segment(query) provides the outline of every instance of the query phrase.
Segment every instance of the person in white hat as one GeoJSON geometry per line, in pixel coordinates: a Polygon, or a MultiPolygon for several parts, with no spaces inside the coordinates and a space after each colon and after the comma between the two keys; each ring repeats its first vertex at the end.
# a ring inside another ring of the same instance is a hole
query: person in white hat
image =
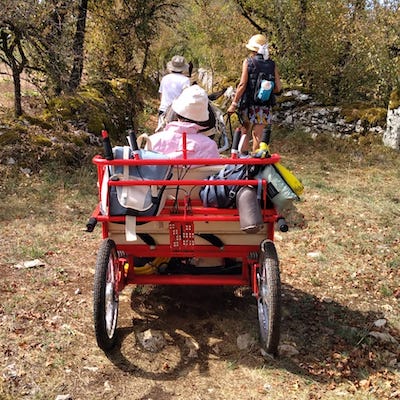
{"type": "Polygon", "coordinates": [[[239,107],[239,117],[242,123],[242,135],[246,135],[242,147],[242,151],[247,151],[249,146],[249,137],[251,132],[253,141],[252,146],[253,152],[256,152],[259,147],[264,127],[271,124],[271,109],[274,104],[275,99],[273,93],[280,93],[282,89],[279,73],[274,61],[270,59],[267,39],[263,34],[258,34],[251,37],[245,47],[251,52],[250,56],[243,61],[241,78],[232,102],[227,111],[230,115],[235,112],[239,107]],[[272,94],[266,102],[257,99],[258,91],[258,82],[260,76],[264,77],[269,76],[268,80],[272,94]]]}
{"type": "Polygon", "coordinates": [[[175,55],[167,64],[167,68],[169,73],[162,78],[159,88],[160,98],[159,115],[159,119],[161,119],[163,114],[167,111],[168,107],[172,104],[173,100],[177,98],[182,92],[184,88],[190,86],[190,78],[183,74],[188,71],[189,66],[186,62],[185,58],[179,55],[175,55]]]}
{"type": "Polygon", "coordinates": [[[152,134],[149,138],[152,150],[162,153],[167,154],[172,158],[183,158],[183,133],[186,133],[186,142],[187,158],[220,158],[219,154],[218,147],[215,141],[200,132],[207,124],[210,118],[209,109],[209,100],[206,91],[196,84],[184,89],[180,95],[172,103],[172,110],[177,114],[177,120],[169,122],[162,131],[152,134]]]}
{"type": "Polygon", "coordinates": [[[172,109],[178,116],[181,120],[185,120],[190,122],[201,123],[207,122],[209,118],[208,103],[208,96],[204,89],[203,89],[198,85],[193,85],[188,88],[184,89],[180,96],[172,102],[172,109]]]}

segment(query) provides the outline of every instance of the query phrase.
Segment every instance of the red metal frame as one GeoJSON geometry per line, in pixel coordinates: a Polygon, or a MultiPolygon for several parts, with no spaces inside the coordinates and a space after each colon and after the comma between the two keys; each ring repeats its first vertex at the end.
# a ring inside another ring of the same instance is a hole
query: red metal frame
{"type": "MultiPolygon", "coordinates": [[[[128,284],[204,285],[231,285],[250,286],[254,295],[258,295],[257,275],[258,261],[253,259],[255,254],[259,253],[260,236],[256,236],[257,242],[251,245],[247,244],[226,245],[222,250],[211,244],[196,245],[194,241],[194,223],[199,222],[205,222],[209,223],[239,221],[238,211],[234,209],[221,209],[204,207],[199,199],[190,199],[186,197],[178,201],[178,213],[172,200],[167,201],[164,208],[158,216],[137,216],[137,223],[155,221],[168,222],[170,241],[168,245],[157,245],[156,250],[148,245],[140,243],[116,243],[117,250],[125,252],[126,256],[119,258],[121,281],[117,283],[120,291],[128,284]],[[193,275],[187,274],[165,275],[154,274],[148,275],[141,275],[135,274],[134,258],[139,255],[143,257],[183,257],[224,257],[242,259],[242,273],[235,275],[193,275]]],[[[136,157],[130,160],[107,160],[100,156],[94,156],[93,163],[97,166],[99,202],[102,188],[104,174],[107,167],[112,166],[169,165],[173,168],[210,165],[221,165],[232,164],[261,165],[272,164],[280,161],[279,155],[274,154],[269,158],[237,158],[235,153],[230,158],[210,159],[192,159],[166,160],[143,160],[136,157]]],[[[135,185],[198,186],[204,186],[204,179],[185,179],[183,180],[148,180],[142,181],[132,180],[108,181],[109,186],[135,185]]],[[[125,216],[118,216],[102,215],[99,203],[91,215],[102,224],[102,239],[109,238],[109,224],[114,222],[125,223],[125,216]]],[[[266,239],[274,240],[274,224],[279,216],[274,208],[263,208],[262,213],[264,222],[267,226],[266,239]]],[[[260,181],[254,180],[214,180],[205,182],[212,185],[257,185],[260,181]]],[[[262,181],[263,188],[264,206],[266,202],[266,181],[262,181]]]]}

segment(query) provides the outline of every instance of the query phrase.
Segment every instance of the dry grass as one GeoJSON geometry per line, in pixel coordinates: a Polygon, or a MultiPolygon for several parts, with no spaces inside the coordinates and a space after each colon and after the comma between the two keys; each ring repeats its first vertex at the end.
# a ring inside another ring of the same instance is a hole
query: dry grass
{"type": "Polygon", "coordinates": [[[0,343],[2,354],[0,365],[0,399],[55,399],[58,394],[70,394],[73,399],[257,399],[379,399],[400,398],[400,334],[399,304],[400,288],[400,213],[399,209],[400,163],[398,154],[373,142],[360,148],[353,143],[323,138],[313,141],[304,135],[275,131],[272,147],[283,155],[283,164],[291,168],[303,181],[306,190],[296,210],[305,216],[304,221],[292,215],[292,229],[286,234],[277,234],[276,243],[280,258],[284,294],[281,343],[295,346],[300,354],[275,360],[263,358],[257,345],[248,350],[237,350],[236,337],[247,332],[257,338],[258,328],[256,304],[250,296],[235,297],[231,288],[200,288],[152,287],[142,290],[129,287],[124,290],[120,307],[120,346],[108,357],[96,347],[92,325],[92,284],[94,263],[101,236],[98,228],[91,235],[82,231],[96,201],[95,177],[89,168],[80,170],[74,175],[58,172],[29,178],[16,171],[1,166],[0,238],[1,268],[0,343]],[[149,328],[163,330],[168,338],[167,347],[159,353],[147,353],[136,343],[135,334],[149,328]],[[35,258],[45,261],[45,266],[32,269],[14,269],[14,264],[35,258]],[[389,333],[398,343],[379,342],[367,334],[372,330],[389,333]],[[197,358],[190,358],[185,343],[185,336],[193,338],[200,346],[197,358]],[[373,322],[381,318],[388,320],[384,328],[374,328],[373,322]]]}

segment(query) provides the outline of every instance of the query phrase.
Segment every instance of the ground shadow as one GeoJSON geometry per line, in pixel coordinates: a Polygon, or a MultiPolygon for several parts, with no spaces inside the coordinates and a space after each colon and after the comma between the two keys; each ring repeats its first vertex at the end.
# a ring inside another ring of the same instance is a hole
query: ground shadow
{"type": "MultiPolygon", "coordinates": [[[[379,354],[386,352],[396,353],[396,343],[375,341],[368,333],[373,329],[374,322],[383,317],[383,314],[370,310],[363,312],[354,309],[329,299],[324,300],[289,285],[283,285],[283,315],[282,322],[281,343],[295,343],[300,353],[293,357],[282,357],[277,360],[277,364],[281,367],[315,381],[325,383],[334,381],[339,382],[357,382],[387,367],[383,359],[379,360],[379,354]]],[[[391,334],[399,341],[400,333],[391,329],[391,334]]]]}
{"type": "Polygon", "coordinates": [[[196,367],[203,374],[207,375],[210,357],[232,363],[245,365],[250,368],[282,368],[311,380],[321,382],[331,382],[333,378],[339,381],[356,381],[378,371],[381,367],[377,361],[369,358],[372,346],[381,346],[379,351],[385,350],[392,351],[390,343],[378,344],[372,341],[368,334],[368,330],[374,321],[383,316],[371,311],[365,312],[356,311],[334,301],[327,302],[307,293],[288,285],[282,285],[282,307],[281,344],[294,344],[299,353],[289,357],[281,356],[274,359],[262,356],[258,342],[249,349],[239,351],[236,340],[238,336],[244,333],[251,333],[254,337],[258,337],[259,330],[256,301],[251,295],[237,296],[233,287],[204,287],[156,286],[143,295],[135,289],[132,293],[131,306],[134,316],[131,326],[119,328],[119,342],[115,349],[106,356],[122,371],[153,380],[171,380],[183,375],[196,367]],[[140,346],[135,338],[138,333],[147,329],[160,330],[168,336],[174,355],[165,353],[149,354],[140,346]],[[186,341],[188,337],[193,338],[198,345],[197,357],[190,357],[186,341]],[[357,352],[353,360],[363,361],[359,364],[340,357],[357,352]]]}

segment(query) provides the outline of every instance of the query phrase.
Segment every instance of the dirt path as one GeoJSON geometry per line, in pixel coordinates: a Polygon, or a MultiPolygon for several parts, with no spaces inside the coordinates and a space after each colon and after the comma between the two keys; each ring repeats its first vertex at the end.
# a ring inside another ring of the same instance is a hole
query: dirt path
{"type": "MultiPolygon", "coordinates": [[[[12,79],[11,71],[4,64],[0,63],[0,110],[12,110],[14,106],[14,87],[12,79]]],[[[25,75],[21,75],[21,87],[23,95],[23,105],[29,108],[29,98],[30,92],[36,91],[35,87],[31,84],[25,79],[25,75]]]]}
{"type": "MultiPolygon", "coordinates": [[[[56,399],[57,395],[69,395],[73,400],[104,399],[243,399],[400,399],[399,297],[400,229],[398,214],[398,196],[391,188],[400,186],[398,158],[387,155],[382,159],[369,159],[364,155],[364,162],[348,161],[344,180],[342,162],[330,162],[329,158],[337,159],[339,153],[315,147],[294,148],[276,139],[276,143],[290,158],[291,167],[303,178],[306,190],[298,209],[305,217],[305,226],[295,226],[286,234],[277,235],[276,244],[280,258],[283,287],[282,354],[277,360],[262,356],[258,342],[257,304],[251,296],[238,297],[232,288],[152,287],[127,287],[122,294],[119,321],[119,345],[107,356],[97,347],[93,333],[92,310],[93,269],[101,236],[99,227],[91,234],[82,231],[96,201],[94,176],[83,176],[81,170],[72,182],[63,177],[43,175],[38,179],[17,173],[17,180],[2,169],[0,213],[1,292],[0,319],[1,376],[0,399],[56,399]],[[166,340],[166,346],[155,353],[146,351],[138,344],[137,335],[148,329],[162,332],[166,340]],[[14,268],[17,263],[39,258],[46,264],[35,268],[14,268]],[[255,341],[247,348],[240,350],[236,340],[243,335],[247,335],[255,341]],[[378,191],[371,191],[371,182],[385,182],[378,191]]],[[[353,154],[343,154],[343,159],[352,160],[353,154]]]]}

